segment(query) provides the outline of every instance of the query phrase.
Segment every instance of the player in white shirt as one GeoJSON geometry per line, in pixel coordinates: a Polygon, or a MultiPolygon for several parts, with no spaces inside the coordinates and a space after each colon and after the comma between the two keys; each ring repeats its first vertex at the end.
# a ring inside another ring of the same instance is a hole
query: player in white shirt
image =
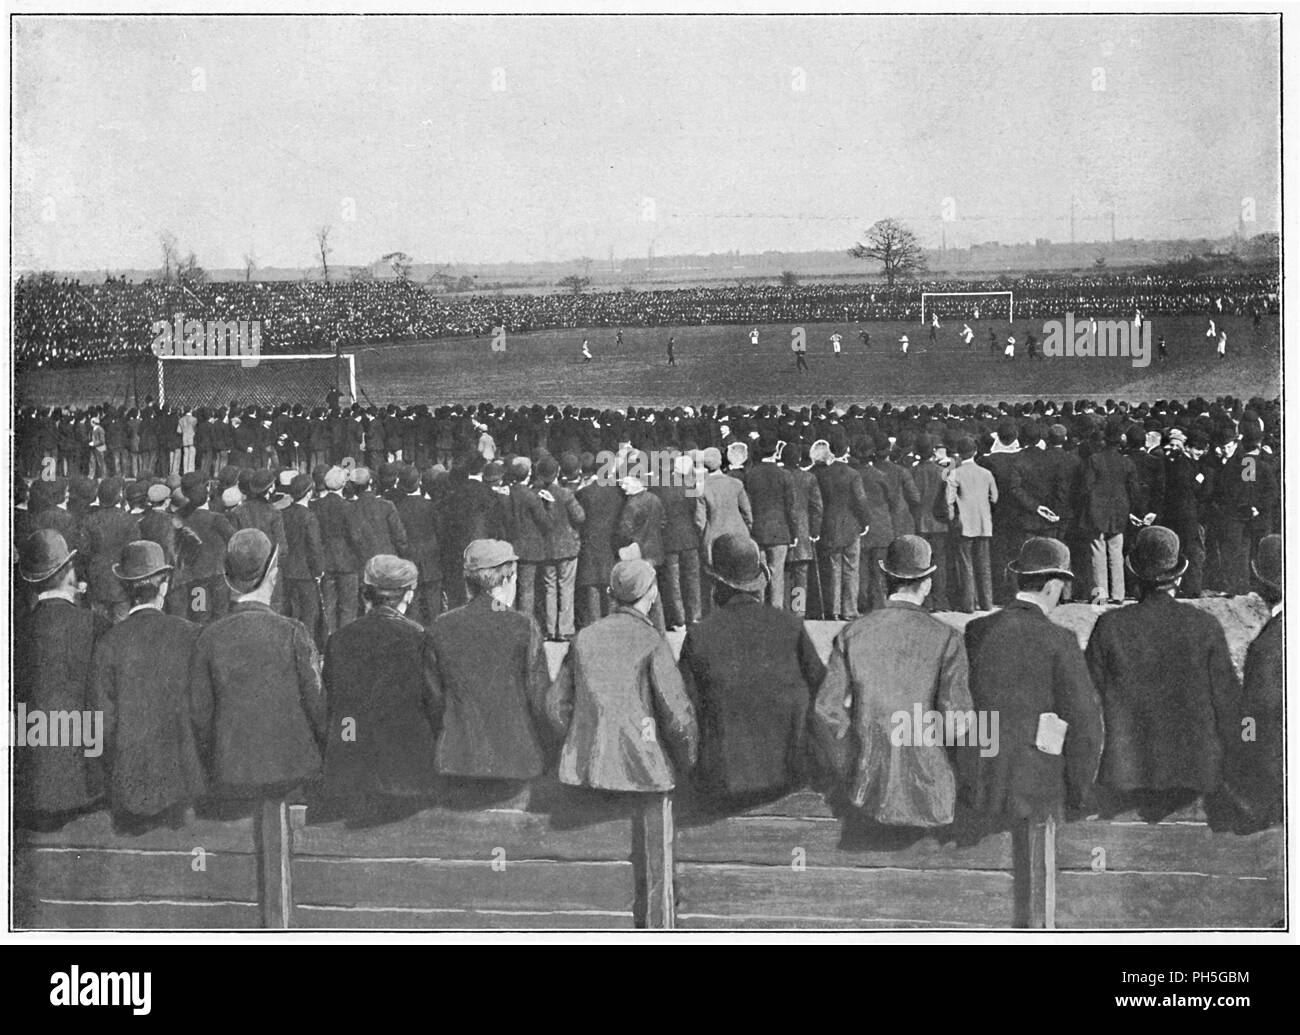
{"type": "Polygon", "coordinates": [[[963,324],[963,328],[961,334],[962,339],[969,348],[972,344],[974,336],[974,332],[969,326],[969,324],[963,324]]]}
{"type": "Polygon", "coordinates": [[[974,308],[973,315],[977,322],[980,318],[980,309],[978,303],[974,308]]]}
{"type": "Polygon", "coordinates": [[[756,346],[759,344],[759,332],[756,326],[750,331],[750,337],[751,345],[756,346]]]}
{"type": "Polygon", "coordinates": [[[900,339],[901,352],[904,356],[908,355],[909,343],[909,338],[905,333],[900,339]]]}
{"type": "Polygon", "coordinates": [[[1135,314],[1132,322],[1135,331],[1140,330],[1142,319],[1142,315],[1140,309],[1135,309],[1135,314]]]}
{"type": "Polygon", "coordinates": [[[932,316],[930,324],[929,335],[930,344],[936,343],[937,331],[940,325],[937,312],[932,312],[932,316]]]}
{"type": "Polygon", "coordinates": [[[1008,335],[1004,351],[1004,357],[1008,359],[1014,359],[1016,340],[1014,335],[1008,335]]]}
{"type": "Polygon", "coordinates": [[[1206,333],[1206,338],[1215,338],[1218,334],[1215,321],[1211,316],[1208,322],[1208,327],[1206,333]]]}
{"type": "Polygon", "coordinates": [[[834,354],[837,356],[841,354],[842,346],[842,337],[838,332],[831,334],[830,339],[834,354]]]}
{"type": "Polygon", "coordinates": [[[587,339],[584,339],[582,346],[583,363],[589,363],[592,359],[592,354],[589,347],[589,343],[587,339]]]}
{"type": "Polygon", "coordinates": [[[1224,358],[1226,354],[1227,340],[1226,329],[1219,332],[1216,351],[1219,358],[1224,358]]]}

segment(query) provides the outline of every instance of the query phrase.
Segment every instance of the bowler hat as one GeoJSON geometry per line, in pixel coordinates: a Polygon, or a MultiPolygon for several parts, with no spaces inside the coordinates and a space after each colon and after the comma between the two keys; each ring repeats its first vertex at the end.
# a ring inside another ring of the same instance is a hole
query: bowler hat
{"type": "Polygon", "coordinates": [[[1186,571],[1189,561],[1185,558],[1180,558],[1180,538],[1174,531],[1164,526],[1152,525],[1140,530],[1135,538],[1132,549],[1125,560],[1126,567],[1141,580],[1151,582],[1167,582],[1179,577],[1186,571]]]}
{"type": "Polygon", "coordinates": [[[482,479],[485,484],[499,484],[503,479],[505,467],[501,461],[494,460],[486,464],[482,471],[482,479]]]}
{"type": "Polygon", "coordinates": [[[276,548],[267,535],[257,528],[243,528],[233,534],[227,544],[225,559],[225,576],[232,589],[239,593],[250,593],[263,583],[276,556],[276,548]]]}
{"type": "Polygon", "coordinates": [[[877,561],[881,571],[893,578],[905,581],[918,581],[931,575],[937,568],[932,562],[931,546],[928,541],[921,536],[906,534],[897,537],[888,545],[885,558],[877,561]]]}
{"type": "Polygon", "coordinates": [[[711,553],[711,565],[705,568],[707,575],[715,580],[741,592],[752,592],[765,586],[770,576],[770,572],[764,562],[757,543],[747,535],[739,533],[726,533],[713,541],[711,553]]]}
{"type": "Polygon", "coordinates": [[[310,474],[297,474],[290,482],[288,488],[288,494],[292,500],[296,501],[301,499],[309,493],[314,487],[314,480],[310,474]]]}
{"type": "Polygon", "coordinates": [[[632,604],[643,598],[655,584],[656,578],[654,566],[644,559],[625,559],[617,562],[611,570],[609,585],[611,595],[621,604],[632,604]]]}
{"type": "Polygon", "coordinates": [[[490,569],[518,559],[512,546],[509,542],[493,539],[478,539],[469,543],[463,554],[463,570],[467,572],[490,569]]]}
{"type": "Polygon", "coordinates": [[[275,481],[275,476],[270,469],[262,468],[252,472],[248,479],[249,495],[253,497],[264,496],[270,489],[275,481]]]}
{"type": "Polygon", "coordinates": [[[123,550],[121,562],[112,566],[113,573],[120,581],[131,582],[143,580],[163,572],[174,570],[173,566],[167,563],[162,546],[151,540],[139,540],[129,543],[123,550]]]}
{"type": "Polygon", "coordinates": [[[413,493],[420,489],[421,477],[419,470],[413,466],[403,466],[397,476],[397,486],[400,491],[408,494],[413,493]]]}
{"type": "Polygon", "coordinates": [[[379,554],[370,558],[366,564],[363,575],[363,584],[384,590],[403,590],[415,586],[418,581],[418,567],[412,562],[389,554],[379,554]]]}
{"type": "Polygon", "coordinates": [[[1074,574],[1071,568],[1069,550],[1061,540],[1044,537],[1030,537],[1021,547],[1018,557],[1006,566],[1009,570],[1018,575],[1043,575],[1073,580],[1074,574]]]}
{"type": "Polygon", "coordinates": [[[138,480],[132,482],[127,485],[124,491],[124,495],[128,506],[134,507],[143,505],[147,499],[149,486],[143,481],[138,480]]]}
{"type": "Polygon", "coordinates": [[[69,550],[65,538],[59,533],[50,529],[40,529],[28,536],[24,541],[20,549],[19,565],[21,577],[28,583],[40,583],[62,570],[76,556],[77,550],[69,550]]]}
{"type": "Polygon", "coordinates": [[[1257,557],[1252,563],[1252,569],[1257,579],[1272,589],[1280,590],[1282,586],[1282,576],[1283,540],[1281,535],[1274,533],[1262,538],[1258,547],[1257,557]]]}

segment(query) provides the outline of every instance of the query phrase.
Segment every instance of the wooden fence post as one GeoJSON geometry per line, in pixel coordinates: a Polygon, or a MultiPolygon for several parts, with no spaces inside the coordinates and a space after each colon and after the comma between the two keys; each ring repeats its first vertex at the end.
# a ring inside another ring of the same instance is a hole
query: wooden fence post
{"type": "Polygon", "coordinates": [[[671,795],[665,793],[645,794],[646,800],[639,807],[633,817],[632,844],[632,858],[635,887],[634,920],[636,927],[644,929],[673,929],[675,925],[674,861],[673,856],[674,827],[671,795]]]}
{"type": "Polygon", "coordinates": [[[1013,882],[1015,905],[1014,926],[1031,929],[1055,929],[1056,867],[1055,857],[1056,837],[1056,820],[1051,814],[1044,820],[1024,820],[1017,823],[1013,830],[1013,882]]]}
{"type": "Polygon", "coordinates": [[[291,859],[289,805],[285,799],[261,800],[258,805],[256,850],[258,854],[261,914],[262,928],[286,929],[291,926],[292,896],[290,863],[291,859]]]}

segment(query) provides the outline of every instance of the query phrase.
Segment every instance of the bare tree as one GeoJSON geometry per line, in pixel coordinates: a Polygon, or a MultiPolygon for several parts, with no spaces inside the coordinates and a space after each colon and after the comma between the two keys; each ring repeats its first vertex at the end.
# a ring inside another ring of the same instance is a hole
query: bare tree
{"type": "Polygon", "coordinates": [[[876,221],[865,233],[866,242],[855,244],[848,252],[851,257],[879,261],[888,286],[892,287],[898,277],[909,277],[925,270],[926,264],[922,249],[913,231],[897,219],[887,218],[876,221]]]}
{"type": "Polygon", "coordinates": [[[327,224],[316,229],[315,237],[319,253],[323,279],[329,280],[329,271],[328,256],[333,250],[328,243],[332,227],[327,224]]]}
{"type": "Polygon", "coordinates": [[[198,264],[196,254],[191,250],[186,257],[177,265],[176,276],[177,281],[183,284],[192,285],[204,283],[207,279],[207,272],[198,264]]]}
{"type": "Polygon", "coordinates": [[[250,249],[250,251],[243,256],[245,279],[246,283],[250,281],[252,272],[257,269],[257,258],[254,251],[250,249]]]}
{"type": "Polygon", "coordinates": [[[560,279],[557,283],[557,287],[568,288],[575,294],[581,293],[590,283],[590,278],[576,274],[572,274],[560,279]]]}
{"type": "Polygon", "coordinates": [[[784,270],[780,276],[782,287],[789,288],[794,288],[799,286],[800,279],[798,274],[791,270],[784,270]]]}
{"type": "Polygon", "coordinates": [[[164,229],[159,232],[159,241],[162,252],[162,260],[161,274],[164,282],[171,282],[179,263],[179,246],[176,236],[169,230],[164,229]]]}
{"type": "Polygon", "coordinates": [[[409,280],[410,273],[413,262],[412,258],[404,252],[398,251],[382,255],[380,261],[389,265],[397,276],[404,281],[409,280]]]}

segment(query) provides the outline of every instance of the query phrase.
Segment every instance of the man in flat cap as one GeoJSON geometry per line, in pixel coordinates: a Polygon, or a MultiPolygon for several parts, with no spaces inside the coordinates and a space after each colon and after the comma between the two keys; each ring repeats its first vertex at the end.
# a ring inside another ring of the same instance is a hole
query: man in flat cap
{"type": "Polygon", "coordinates": [[[617,605],[611,614],[581,631],[576,637],[547,700],[547,714],[556,730],[565,736],[558,774],[562,783],[616,791],[669,791],[695,762],[698,732],[695,715],[668,643],[648,617],[658,589],[654,567],[644,559],[618,561],[611,573],[610,592],[617,605]],[[608,751],[610,744],[622,745],[619,751],[608,751]]]}
{"type": "Polygon", "coordinates": [[[320,773],[325,714],[319,674],[319,658],[311,636],[299,621],[276,613],[270,605],[278,575],[279,550],[264,532],[253,527],[237,530],[227,545],[225,571],[232,601],[230,613],[206,626],[197,640],[190,675],[190,694],[196,731],[213,785],[236,797],[277,802],[320,773]]]}
{"type": "Polygon", "coordinates": [[[1126,564],[1137,583],[1138,604],[1101,614],[1090,636],[1085,655],[1103,705],[1106,739],[1097,783],[1151,818],[1158,818],[1221,786],[1224,754],[1236,737],[1241,690],[1221,624],[1207,612],[1174,599],[1178,582],[1188,567],[1177,535],[1164,526],[1152,525],[1139,530],[1126,564]]]}
{"type": "Polygon", "coordinates": [[[370,557],[382,554],[405,556],[407,549],[406,533],[394,504],[389,500],[377,495],[374,490],[369,469],[360,467],[353,469],[351,476],[355,495],[353,502],[357,529],[361,537],[359,559],[363,567],[370,557]]]}
{"type": "Polygon", "coordinates": [[[816,692],[814,726],[826,760],[844,783],[848,800],[866,820],[894,827],[936,827],[953,822],[957,784],[948,749],[956,745],[924,741],[921,730],[909,727],[899,736],[899,715],[912,724],[914,715],[932,712],[954,717],[952,728],[973,743],[978,730],[968,727],[973,718],[966,653],[960,632],[929,615],[924,608],[936,568],[928,539],[910,534],[895,538],[878,564],[887,584],[885,604],[841,629],[835,637],[825,676],[816,692]]]}
{"type": "Polygon", "coordinates": [[[473,779],[526,780],[545,771],[543,703],[549,677],[541,629],[533,616],[514,610],[517,585],[517,557],[510,543],[490,538],[471,541],[463,553],[463,576],[470,598],[467,604],[441,615],[427,631],[425,647],[431,712],[441,726],[437,749],[438,771],[453,776],[473,779]]]}
{"type": "Polygon", "coordinates": [[[367,562],[361,581],[366,614],[332,635],[325,649],[322,677],[328,710],[324,787],[328,797],[354,815],[373,818],[402,800],[429,796],[436,788],[436,731],[427,708],[431,691],[424,663],[424,628],[406,616],[418,588],[418,565],[393,555],[377,555],[367,562]]]}
{"type": "MultiPolygon", "coordinates": [[[[665,636],[648,617],[658,593],[655,567],[643,559],[620,560],[611,571],[610,592],[617,605],[610,615],[579,631],[547,696],[546,713],[554,729],[563,737],[558,777],[563,784],[616,792],[634,792],[649,813],[671,807],[665,797],[695,764],[699,736],[695,713],[665,636]]],[[[657,877],[657,888],[639,880],[634,899],[634,921],[639,928],[647,922],[650,897],[657,896],[671,926],[673,903],[671,872],[657,877]]],[[[634,855],[644,856],[647,822],[634,821],[634,855]]]]}
{"type": "Polygon", "coordinates": [[[19,544],[19,576],[35,600],[32,609],[15,620],[12,645],[14,723],[24,738],[14,745],[14,807],[20,824],[57,828],[77,813],[94,806],[103,796],[102,728],[93,721],[94,702],[91,660],[95,641],[108,629],[107,619],[77,604],[82,589],[72,563],[76,556],[58,532],[40,528],[19,544]],[[79,724],[79,743],[54,743],[53,734],[60,724],[48,725],[54,712],[69,713],[79,724]],[[44,717],[45,724],[34,725],[36,717],[44,717]]]}
{"type": "Polygon", "coordinates": [[[712,544],[720,535],[730,532],[748,535],[753,521],[750,501],[742,481],[721,471],[721,455],[718,449],[710,446],[702,451],[701,458],[706,474],[698,486],[699,492],[696,502],[696,525],[701,534],[703,551],[702,560],[706,565],[710,561],[712,544]]]}
{"type": "Polygon", "coordinates": [[[323,477],[324,492],[308,506],[318,519],[324,556],[321,589],[323,613],[323,632],[326,639],[338,629],[356,619],[358,606],[361,538],[356,528],[356,518],[353,501],[343,498],[343,490],[349,477],[343,467],[330,467],[323,477]]]}
{"type": "Polygon", "coordinates": [[[977,711],[999,715],[999,750],[987,757],[976,746],[959,749],[959,771],[967,798],[984,825],[1027,832],[1026,824],[1058,820],[1067,804],[1077,807],[1089,804],[1102,746],[1102,715],[1097,693],[1075,634],[1049,618],[1061,599],[1065,584],[1073,579],[1068,548],[1057,539],[1034,537],[1025,541],[1010,569],[1016,578],[1017,596],[1003,609],[970,621],[965,632],[972,700],[977,711]]]}
{"type": "Polygon", "coordinates": [[[810,704],[825,669],[800,617],[765,601],[770,575],[759,544],[747,537],[729,533],[714,542],[714,563],[709,569],[716,606],[707,617],[687,630],[678,665],[699,722],[699,759],[691,780],[704,799],[720,804],[776,795],[795,786],[807,774],[805,732],[810,704]]]}
{"type": "Polygon", "coordinates": [[[104,717],[104,760],[109,773],[108,786],[109,803],[118,825],[130,831],[161,824],[180,825],[186,808],[203,793],[206,783],[192,727],[189,700],[189,670],[200,627],[178,616],[162,613],[174,569],[157,543],[146,539],[129,543],[112,573],[121,582],[130,612],[96,643],[93,660],[93,681],[96,705],[104,717]]]}
{"type": "MultiPolygon", "coordinates": [[[[206,480],[200,479],[191,483],[186,492],[187,505],[178,512],[182,521],[199,538],[199,547],[183,573],[184,582],[181,588],[187,605],[185,614],[191,621],[204,624],[227,613],[229,606],[229,587],[224,578],[224,566],[226,546],[234,531],[225,514],[211,510],[209,488],[206,480]]],[[[174,578],[183,577],[178,573],[174,578]]]]}
{"type": "Polygon", "coordinates": [[[315,638],[321,610],[321,581],[324,575],[325,555],[318,516],[309,505],[314,483],[309,474],[295,474],[289,483],[287,494],[289,504],[281,512],[286,538],[286,547],[284,565],[286,614],[300,621],[315,638]]]}

